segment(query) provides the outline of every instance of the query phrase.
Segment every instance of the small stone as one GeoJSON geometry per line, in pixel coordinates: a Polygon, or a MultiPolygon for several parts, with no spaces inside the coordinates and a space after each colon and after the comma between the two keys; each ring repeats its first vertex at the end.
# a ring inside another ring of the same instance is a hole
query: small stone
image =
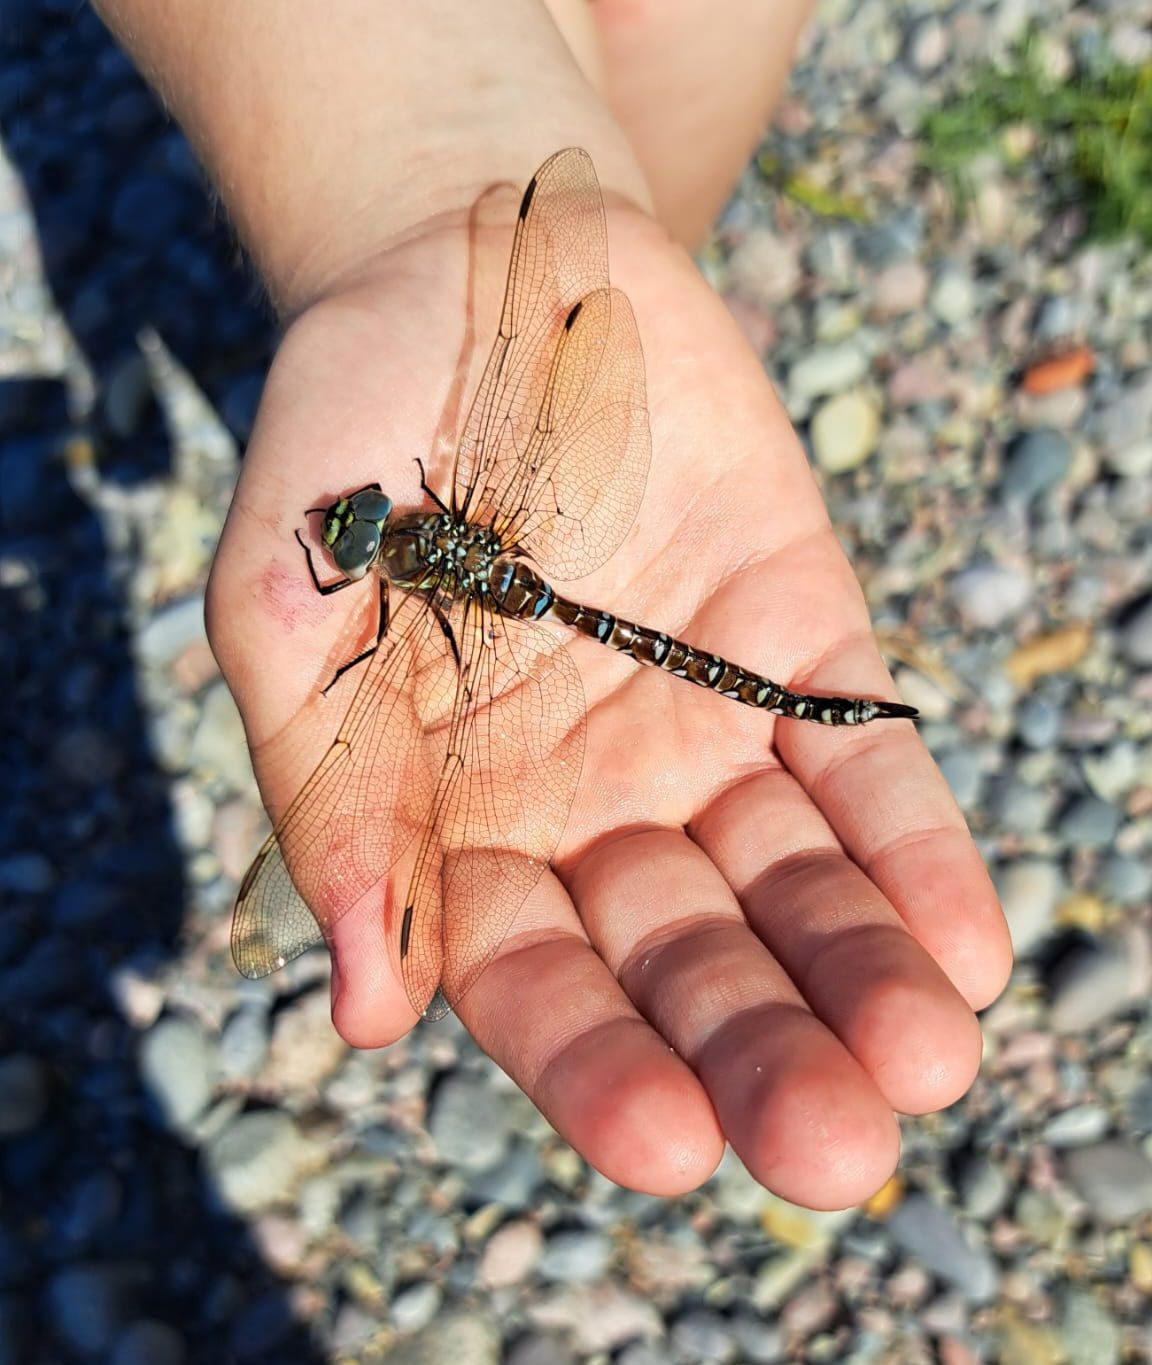
{"type": "Polygon", "coordinates": [[[866,391],[858,390],[839,394],[821,405],[812,418],[810,432],[814,457],[820,468],[831,474],[849,471],[861,465],[876,450],[880,432],[880,415],[875,401],[866,391]]]}
{"type": "Polygon", "coordinates": [[[1099,879],[1102,892],[1107,899],[1123,907],[1137,906],[1152,899],[1152,863],[1145,859],[1117,854],[1106,859],[1100,870],[1099,879]]]}
{"type": "Polygon", "coordinates": [[[481,1284],[492,1289],[503,1288],[520,1283],[532,1272],[538,1260],[543,1243],[542,1235],[537,1225],[523,1220],[517,1220],[498,1229],[486,1244],[478,1271],[478,1279],[481,1284]]]}
{"type": "Polygon", "coordinates": [[[483,1170],[495,1166],[506,1154],[511,1133],[510,1126],[512,1118],[508,1105],[487,1085],[476,1079],[463,1075],[450,1077],[437,1087],[432,1098],[427,1125],[435,1146],[444,1162],[471,1170],[483,1170]]]}
{"type": "Polygon", "coordinates": [[[1034,364],[1024,374],[1021,385],[1025,393],[1036,396],[1046,395],[1081,384],[1091,375],[1095,367],[1095,361],[1092,351],[1085,345],[1034,364]]]}
{"type": "Polygon", "coordinates": [[[0,1059],[0,1138],[14,1137],[30,1132],[40,1125],[47,1113],[49,1102],[49,1081],[47,1069],[40,1059],[30,1053],[16,1053],[0,1059]]]}
{"type": "Polygon", "coordinates": [[[191,765],[211,776],[221,778],[233,792],[244,794],[256,791],[244,729],[239,712],[226,684],[222,680],[209,688],[204,698],[189,757],[191,765]]]}
{"type": "Polygon", "coordinates": [[[290,1202],[303,1178],[317,1170],[324,1160],[324,1150],[320,1144],[305,1137],[289,1115],[274,1109],[242,1114],[205,1148],[205,1160],[222,1200],[233,1211],[244,1214],[257,1212],[290,1202]]]}
{"type": "Polygon", "coordinates": [[[1111,1122],[1110,1115],[1101,1105],[1085,1104],[1066,1109],[1047,1121],[1042,1130],[1043,1139],[1054,1148],[1061,1149],[1083,1146],[1099,1141],[1109,1129],[1111,1122]]]}
{"type": "Polygon", "coordinates": [[[718,1362],[723,1365],[736,1359],[737,1346],[726,1321],[718,1314],[697,1310],[680,1316],[673,1324],[670,1339],[674,1351],[692,1361],[704,1365],[708,1362],[718,1362]]]}
{"type": "Polygon", "coordinates": [[[867,358],[857,345],[847,341],[839,344],[814,347],[803,355],[792,367],[788,376],[788,388],[791,394],[798,397],[813,398],[843,392],[859,382],[867,372],[868,364],[867,358]]]}
{"type": "Polygon", "coordinates": [[[428,1325],[440,1310],[443,1302],[443,1294],[440,1288],[429,1280],[397,1293],[392,1300],[390,1310],[391,1319],[402,1333],[418,1332],[428,1325]]]}
{"type": "Polygon", "coordinates": [[[1123,800],[1141,778],[1142,766],[1140,752],[1134,744],[1125,739],[1108,747],[1103,753],[1086,755],[1081,761],[1081,768],[1092,791],[1102,800],[1109,803],[1123,800]]]}
{"type": "Polygon", "coordinates": [[[1013,863],[996,878],[996,885],[1012,939],[1013,951],[1018,956],[1025,956],[1041,944],[1052,930],[1056,910],[1067,887],[1062,872],[1056,864],[1038,859],[1028,859],[1013,863]]]}
{"type": "Polygon", "coordinates": [[[348,1046],[332,1026],[330,992],[326,987],[306,993],[276,1014],[263,1081],[274,1090],[305,1092],[314,1090],[333,1073],[348,1054],[348,1046]]]}
{"type": "Polygon", "coordinates": [[[951,751],[939,757],[937,761],[941,772],[952,791],[954,798],[962,810],[970,811],[979,803],[984,785],[984,765],[982,755],[975,748],[965,748],[951,751]]]}
{"type": "Polygon", "coordinates": [[[1020,739],[1028,748],[1038,751],[1048,750],[1055,746],[1060,736],[1063,723],[1063,709],[1040,694],[1033,693],[1024,698],[1017,713],[1017,733],[1020,739]]]}
{"type": "Polygon", "coordinates": [[[972,317],[976,308],[976,294],[973,280],[963,269],[953,266],[942,269],[933,285],[929,300],[930,309],[941,321],[951,327],[960,327],[972,317]]]}
{"type": "Polygon", "coordinates": [[[228,1020],[221,1034],[218,1047],[219,1065],[222,1076],[227,1079],[251,1079],[261,1070],[267,1056],[269,1044],[267,1011],[259,1007],[246,1007],[235,1012],[228,1020]]]}
{"type": "Polygon", "coordinates": [[[1087,1291],[1069,1290],[1059,1330],[1067,1355],[1068,1365],[1117,1365],[1121,1358],[1121,1339],[1118,1325],[1099,1298],[1087,1291]]]}
{"type": "Polygon", "coordinates": [[[1002,484],[1006,497],[1027,503],[1049,491],[1066,478],[1073,465],[1075,449],[1071,441],[1062,433],[1050,428],[1041,428],[1025,433],[1013,443],[1008,456],[1002,484]]]}
{"type": "Polygon", "coordinates": [[[996,1263],[986,1251],[974,1245],[949,1212],[925,1195],[912,1194],[893,1212],[886,1225],[892,1237],[903,1252],[917,1260],[929,1271],[964,1294],[970,1302],[983,1303],[994,1297],[999,1279],[996,1263]]]}
{"type": "Polygon", "coordinates": [[[1118,938],[1076,945],[1053,966],[1049,979],[1050,1024],[1057,1032],[1068,1034],[1080,1033],[1101,1023],[1129,1007],[1140,997],[1147,975],[1148,944],[1135,926],[1131,931],[1118,938]]]}
{"type": "Polygon", "coordinates": [[[539,1272],[545,1279],[566,1283],[584,1283],[599,1279],[606,1271],[613,1255],[612,1243],[609,1238],[598,1232],[580,1230],[555,1234],[548,1239],[538,1265],[539,1272]]]}
{"type": "Polygon", "coordinates": [[[479,1312],[458,1311],[441,1313],[414,1336],[397,1344],[387,1353],[387,1365],[499,1365],[501,1358],[501,1337],[496,1322],[479,1312]]]}
{"type": "Polygon", "coordinates": [[[762,306],[777,305],[793,297],[800,282],[801,274],[798,251],[795,244],[761,228],[748,233],[733,252],[728,265],[732,283],[741,293],[762,306]]]}
{"type": "Polygon", "coordinates": [[[99,1355],[108,1351],[119,1332],[125,1316],[127,1283],[122,1272],[110,1265],[92,1264],[73,1264],[56,1272],[47,1288],[48,1321],[55,1333],[73,1350],[85,1355],[99,1355]]]}
{"type": "Polygon", "coordinates": [[[934,15],[918,21],[913,29],[908,46],[909,60],[914,71],[924,74],[934,71],[942,65],[948,55],[949,49],[948,33],[944,25],[934,15]]]}
{"type": "Polygon", "coordinates": [[[881,270],[872,282],[871,299],[871,312],[878,321],[885,321],[921,310],[927,298],[929,282],[928,275],[921,262],[913,260],[895,261],[881,270]]]}
{"type": "Polygon", "coordinates": [[[1113,391],[1106,404],[1097,414],[1093,424],[1093,432],[1106,457],[1147,439],[1152,428],[1152,369],[1132,377],[1117,396],[1113,391]]]}
{"type": "Polygon", "coordinates": [[[1152,474],[1152,436],[1118,448],[1105,452],[1105,463],[1110,470],[1124,478],[1143,479],[1152,474]]]}
{"type": "MultiPolygon", "coordinates": [[[[1071,670],[1083,659],[1092,643],[1093,633],[1089,626],[1077,624],[1043,635],[1034,637],[1016,648],[1006,663],[1005,672],[1020,689],[1030,689],[1039,678],[1071,670]]],[[[1033,745],[1039,748],[1046,745],[1033,745]]]]}
{"type": "Polygon", "coordinates": [[[994,1161],[982,1154],[971,1154],[961,1163],[957,1177],[958,1191],[965,1211],[969,1216],[981,1222],[989,1222],[1003,1210],[1011,1196],[1012,1184],[1003,1164],[994,1161]]]}
{"type": "Polygon", "coordinates": [[[1125,621],[1119,639],[1120,646],[1130,661],[1139,666],[1152,666],[1152,597],[1125,621]]]}
{"type": "Polygon", "coordinates": [[[1093,795],[1082,795],[1071,802],[1060,818],[1058,829],[1059,836],[1068,844],[1077,847],[1101,849],[1112,847],[1123,818],[1122,813],[1116,806],[1093,795]]]}
{"type": "Polygon", "coordinates": [[[526,1315],[538,1327],[570,1334],[575,1350],[585,1355],[615,1350],[636,1339],[659,1342],[664,1334],[664,1325],[657,1307],[647,1299],[629,1292],[622,1286],[608,1280],[597,1284],[564,1286],[526,1306],[526,1315]]]}
{"type": "Polygon", "coordinates": [[[1025,572],[1008,567],[988,564],[975,566],[959,573],[951,582],[951,594],[959,610],[969,624],[977,628],[993,629],[1003,626],[1019,613],[1032,597],[1032,586],[1025,572]]]}
{"type": "Polygon", "coordinates": [[[139,1061],[142,1077],[166,1122],[176,1132],[186,1135],[195,1120],[207,1107],[214,1089],[216,1060],[214,1048],[201,1027],[189,1017],[171,1015],[163,1018],[150,1029],[140,1044],[139,1061]]]}
{"type": "Polygon", "coordinates": [[[1069,1151],[1064,1159],[1065,1174],[1097,1219],[1105,1223],[1116,1225],[1129,1223],[1152,1210],[1152,1165],[1140,1151],[1122,1140],[1116,1139],[1069,1151]]]}
{"type": "Polygon", "coordinates": [[[1012,1313],[1004,1313],[998,1320],[996,1361],[1001,1365],[1067,1365],[1067,1359],[1056,1331],[1047,1325],[1030,1322],[1012,1313]]]}
{"type": "Polygon", "coordinates": [[[127,1327],[117,1340],[111,1356],[110,1365],[183,1365],[187,1357],[185,1342],[176,1330],[163,1322],[150,1319],[138,1319],[127,1327]]]}

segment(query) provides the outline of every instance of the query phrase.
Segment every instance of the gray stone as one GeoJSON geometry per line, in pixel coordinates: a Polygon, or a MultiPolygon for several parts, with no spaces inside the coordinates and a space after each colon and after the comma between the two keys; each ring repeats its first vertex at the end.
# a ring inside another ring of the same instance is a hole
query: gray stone
{"type": "Polygon", "coordinates": [[[1083,1146],[1099,1141],[1107,1132],[1112,1122],[1106,1109],[1096,1104],[1083,1104],[1065,1110],[1048,1120],[1043,1127],[1042,1136],[1047,1143],[1054,1148],[1061,1149],[1083,1146]]]}
{"type": "Polygon", "coordinates": [[[598,1279],[606,1272],[613,1255],[612,1241],[602,1233],[584,1230],[574,1230],[556,1233],[549,1237],[538,1263],[538,1271],[545,1279],[565,1283],[583,1283],[598,1279]]]}
{"type": "Polygon", "coordinates": [[[1066,435],[1051,428],[1039,428],[1026,433],[1013,443],[1007,459],[1002,484],[1005,495],[1011,499],[1028,502],[1054,488],[1066,478],[1072,467],[1076,449],[1066,435]]]}
{"type": "Polygon", "coordinates": [[[1060,1335],[1067,1353],[1068,1365],[1117,1365],[1122,1358],[1121,1333],[1118,1325],[1100,1298],[1086,1290],[1068,1289],[1060,1325],[1060,1335]]]}
{"type": "Polygon", "coordinates": [[[996,885],[1011,934],[1014,952],[1019,956],[1028,954],[1044,941],[1052,927],[1056,909],[1066,889],[1063,873],[1056,864],[1041,859],[1025,859],[1010,865],[996,875],[996,885]]]}
{"type": "Polygon", "coordinates": [[[931,1273],[959,1291],[971,1302],[982,1303],[994,1298],[999,1279],[996,1263],[986,1250],[974,1245],[950,1212],[925,1195],[913,1193],[889,1217],[887,1227],[897,1246],[931,1273]]]}
{"type": "Polygon", "coordinates": [[[183,1365],[187,1355],[185,1342],[178,1332],[167,1324],[151,1319],[138,1319],[127,1327],[117,1340],[111,1358],[110,1365],[183,1365]]]}
{"type": "Polygon", "coordinates": [[[507,1153],[510,1136],[510,1107],[483,1081],[469,1076],[457,1075],[442,1082],[434,1093],[428,1118],[428,1130],[442,1159],[449,1164],[472,1170],[483,1170],[495,1166],[507,1153]]]}
{"type": "Polygon", "coordinates": [[[1121,854],[1115,854],[1106,859],[1099,872],[1100,889],[1106,899],[1125,907],[1138,906],[1152,900],[1152,863],[1145,859],[1121,854]]]}
{"type": "Polygon", "coordinates": [[[1037,694],[1030,694],[1022,700],[1017,715],[1017,731],[1022,742],[1032,749],[1040,751],[1054,747],[1059,739],[1063,723],[1063,708],[1037,694]]]}
{"type": "Polygon", "coordinates": [[[236,1212],[251,1213],[291,1202],[301,1181],[320,1167],[325,1157],[323,1146],[305,1137],[289,1114],[273,1110],[242,1114],[204,1149],[207,1168],[225,1205],[236,1212]]]}
{"type": "Polygon", "coordinates": [[[1139,993],[1143,975],[1138,957],[1138,943],[1130,934],[1119,938],[1080,944],[1074,947],[1053,966],[1049,980],[1050,1026],[1059,1033],[1078,1033],[1091,1028],[1130,1006],[1139,993]]]}
{"type": "Polygon", "coordinates": [[[214,1047],[198,1023],[185,1016],[168,1015],[160,1019],[145,1035],[140,1045],[139,1060],[142,1078],[168,1125],[176,1132],[186,1134],[210,1102],[215,1084],[216,1056],[214,1047]]]}
{"type": "Polygon", "coordinates": [[[32,1131],[42,1122],[48,1110],[50,1089],[48,1071],[41,1059],[29,1053],[16,1053],[0,1059],[0,1137],[12,1137],[32,1131]]]}
{"type": "Polygon", "coordinates": [[[1059,836],[1068,844],[1073,846],[1099,849],[1110,847],[1114,842],[1123,819],[1122,813],[1116,806],[1093,795],[1086,794],[1074,799],[1065,810],[1060,819],[1058,829],[1059,836]]]}
{"type": "Polygon", "coordinates": [[[823,397],[849,389],[865,376],[868,366],[867,358],[858,345],[849,340],[836,344],[817,346],[806,352],[795,362],[788,374],[788,389],[793,396],[808,398],[823,397]]]}
{"type": "Polygon", "coordinates": [[[391,1302],[390,1317],[400,1331],[407,1333],[421,1330],[429,1324],[440,1310],[443,1302],[443,1294],[439,1286],[429,1280],[414,1285],[394,1295],[391,1302]]]}
{"type": "Polygon", "coordinates": [[[963,810],[968,811],[974,808],[980,800],[984,784],[984,767],[981,753],[973,747],[954,750],[938,758],[939,767],[957,802],[963,810]]]}
{"type": "Polygon", "coordinates": [[[944,267],[937,276],[929,296],[929,305],[935,316],[950,327],[960,327],[972,318],[977,306],[976,288],[970,274],[963,268],[954,265],[944,267]]]}
{"type": "Polygon", "coordinates": [[[234,792],[242,794],[254,791],[255,787],[244,729],[237,707],[225,683],[221,680],[209,688],[204,698],[200,719],[191,744],[190,764],[211,777],[218,777],[234,792]]]}
{"type": "Polygon", "coordinates": [[[1121,1140],[1111,1140],[1069,1151],[1064,1158],[1064,1170],[1069,1181],[1100,1222],[1116,1225],[1125,1224],[1152,1210],[1152,1165],[1138,1149],[1121,1140]]]}
{"type": "Polygon", "coordinates": [[[719,1314],[697,1309],[683,1315],[674,1322],[670,1335],[671,1343],[674,1349],[694,1362],[718,1362],[723,1365],[737,1358],[738,1346],[727,1320],[719,1314]]]}
{"type": "Polygon", "coordinates": [[[1012,1183],[1003,1164],[993,1160],[983,1153],[968,1154],[962,1162],[957,1173],[958,1192],[965,1211],[971,1217],[987,1223],[1004,1209],[1012,1193],[1012,1183]]]}
{"type": "Polygon", "coordinates": [[[191,643],[205,639],[204,612],[204,598],[198,594],[175,601],[168,602],[155,613],[136,635],[136,647],[140,656],[146,663],[158,668],[168,667],[191,643]]]}
{"type": "Polygon", "coordinates": [[[126,1278],[122,1271],[111,1265],[91,1263],[73,1264],[58,1271],[49,1282],[47,1291],[48,1321],[56,1334],[73,1350],[86,1355],[95,1355],[108,1351],[124,1323],[128,1296],[126,1278]]]}
{"type": "Polygon", "coordinates": [[[1129,617],[1119,635],[1119,643],[1121,648],[1131,662],[1141,667],[1152,666],[1152,600],[1151,598],[1129,617]]]}
{"type": "Polygon", "coordinates": [[[956,575],[950,584],[952,597],[961,613],[972,626],[994,629],[1004,625],[1020,612],[1032,597],[1032,585],[1025,573],[1011,567],[988,564],[974,566],[956,575]]]}
{"type": "Polygon", "coordinates": [[[252,1079],[260,1070],[268,1056],[269,1042],[268,1011],[258,1006],[250,1006],[236,1011],[228,1020],[221,1034],[218,1049],[220,1072],[227,1079],[252,1079]]]}

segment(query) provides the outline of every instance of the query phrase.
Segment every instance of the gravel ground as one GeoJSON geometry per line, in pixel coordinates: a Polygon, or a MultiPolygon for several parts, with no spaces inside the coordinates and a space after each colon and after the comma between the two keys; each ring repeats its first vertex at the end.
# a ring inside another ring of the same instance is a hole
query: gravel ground
{"type": "Polygon", "coordinates": [[[901,1174],[865,1210],[815,1216],[769,1196],[730,1158],[697,1196],[664,1202],[616,1190],[567,1149],[451,1019],[376,1055],[349,1051],[327,1025],[327,962],[313,954],[265,984],[240,981],[226,953],[234,888],[264,828],[237,717],[202,635],[202,588],[275,335],[186,149],[92,15],[71,0],[8,0],[0,50],[0,486],[3,742],[0,764],[0,1363],[447,1362],[948,1362],[1093,1365],[1152,1360],[1152,853],[1152,259],[1131,246],[1086,245],[1076,211],[1052,213],[1029,175],[1009,183],[989,161],[962,222],[914,163],[918,113],[1038,16],[1052,69],[1069,70],[1106,49],[1131,62],[1152,56],[1149,0],[964,0],[828,0],[767,146],[818,184],[865,207],[862,223],[813,216],[749,171],[702,262],[758,350],[807,441],[898,677],[998,879],[1020,958],[1011,988],[986,1017],[986,1065],[965,1102],[906,1128],[901,1174]],[[1038,387],[1041,358],[1076,344],[1092,352],[1093,373],[1038,387]]]}

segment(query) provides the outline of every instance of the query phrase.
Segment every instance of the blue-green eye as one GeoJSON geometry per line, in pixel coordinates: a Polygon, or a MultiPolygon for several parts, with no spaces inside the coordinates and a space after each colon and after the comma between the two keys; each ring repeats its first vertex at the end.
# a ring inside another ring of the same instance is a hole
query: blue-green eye
{"type": "Polygon", "coordinates": [[[332,557],[337,567],[351,580],[364,578],[381,545],[381,529],[375,522],[357,519],[350,524],[337,541],[332,551],[332,557]]]}
{"type": "Polygon", "coordinates": [[[372,522],[381,522],[387,520],[391,513],[393,506],[391,499],[377,489],[364,489],[350,499],[351,509],[357,519],[372,522]]]}

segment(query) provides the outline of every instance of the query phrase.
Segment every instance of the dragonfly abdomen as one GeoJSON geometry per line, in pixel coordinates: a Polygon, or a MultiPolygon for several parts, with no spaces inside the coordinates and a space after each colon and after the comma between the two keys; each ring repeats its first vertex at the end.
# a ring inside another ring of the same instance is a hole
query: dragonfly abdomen
{"type": "Polygon", "coordinates": [[[597,609],[590,608],[557,595],[544,583],[552,598],[540,614],[550,614],[576,630],[633,658],[636,662],[651,665],[738,702],[782,716],[833,726],[863,724],[879,718],[913,718],[917,713],[914,708],[895,703],[794,693],[768,678],[741,667],[717,655],[701,651],[683,641],[597,609]]]}

